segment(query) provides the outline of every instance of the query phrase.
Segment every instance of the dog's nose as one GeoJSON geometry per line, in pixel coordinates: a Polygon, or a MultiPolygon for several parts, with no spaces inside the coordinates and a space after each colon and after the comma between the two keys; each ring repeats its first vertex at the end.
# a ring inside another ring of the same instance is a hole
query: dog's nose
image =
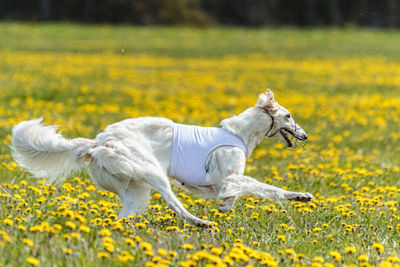
{"type": "Polygon", "coordinates": [[[308,139],[308,135],[306,134],[304,134],[304,140],[307,140],[308,139]]]}

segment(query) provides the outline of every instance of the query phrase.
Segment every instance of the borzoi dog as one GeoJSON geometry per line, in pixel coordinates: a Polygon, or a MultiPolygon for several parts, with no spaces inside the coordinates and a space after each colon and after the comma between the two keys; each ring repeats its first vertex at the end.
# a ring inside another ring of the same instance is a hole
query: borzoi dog
{"type": "Polygon", "coordinates": [[[250,194],[263,198],[270,198],[280,200],[313,201],[313,195],[306,193],[287,191],[261,182],[244,174],[246,160],[256,146],[266,137],[277,137],[288,147],[292,146],[288,133],[299,140],[307,140],[307,135],[303,129],[295,123],[289,111],[275,101],[272,91],[268,89],[265,94],[260,94],[256,104],[239,115],[221,121],[222,128],[189,126],[175,123],[165,118],[145,117],[124,120],[109,126],[93,140],[82,138],[66,139],[56,132],[56,126],[44,126],[39,119],[21,122],[12,129],[12,154],[17,163],[37,177],[48,177],[50,182],[86,167],[96,186],[119,195],[123,206],[118,218],[125,218],[131,215],[142,213],[149,203],[151,188],[160,193],[170,208],[181,218],[194,225],[206,227],[212,222],[195,217],[187,211],[171,189],[169,177],[174,177],[173,183],[205,198],[214,198],[220,200],[219,211],[224,212],[229,211],[238,197],[250,194]]]}

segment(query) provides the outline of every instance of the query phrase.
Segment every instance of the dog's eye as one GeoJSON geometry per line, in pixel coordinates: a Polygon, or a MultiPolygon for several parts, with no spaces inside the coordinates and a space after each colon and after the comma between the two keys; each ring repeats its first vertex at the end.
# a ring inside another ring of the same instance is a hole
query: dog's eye
{"type": "Polygon", "coordinates": [[[287,117],[285,118],[290,119],[291,118],[291,114],[289,114],[285,116],[287,117]]]}

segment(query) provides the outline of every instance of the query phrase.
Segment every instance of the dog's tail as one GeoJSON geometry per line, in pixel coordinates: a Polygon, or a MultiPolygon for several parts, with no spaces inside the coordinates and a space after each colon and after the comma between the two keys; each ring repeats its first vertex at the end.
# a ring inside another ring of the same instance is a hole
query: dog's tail
{"type": "Polygon", "coordinates": [[[49,179],[49,183],[54,182],[57,178],[64,177],[68,175],[81,170],[85,165],[84,161],[90,159],[90,155],[89,151],[96,143],[92,140],[83,138],[67,139],[60,134],[56,132],[57,126],[46,126],[41,123],[42,118],[33,120],[21,122],[14,127],[12,131],[12,144],[11,146],[13,159],[22,167],[29,171],[36,177],[44,177],[49,179]]]}

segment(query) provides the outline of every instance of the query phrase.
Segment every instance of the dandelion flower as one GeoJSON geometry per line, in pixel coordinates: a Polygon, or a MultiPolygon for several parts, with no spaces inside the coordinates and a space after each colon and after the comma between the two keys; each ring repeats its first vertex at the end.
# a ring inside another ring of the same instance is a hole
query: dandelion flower
{"type": "Polygon", "coordinates": [[[98,252],[97,257],[102,259],[107,258],[109,258],[110,254],[106,252],[98,252]]]}
{"type": "Polygon", "coordinates": [[[368,256],[366,254],[363,254],[359,255],[357,259],[359,260],[357,261],[363,262],[367,262],[368,260],[368,256]]]}
{"type": "Polygon", "coordinates": [[[373,245],[372,243],[372,248],[376,250],[378,253],[382,253],[384,249],[384,246],[380,243],[374,243],[373,245]]]}
{"type": "Polygon", "coordinates": [[[35,243],[31,240],[27,238],[24,238],[23,241],[24,244],[30,247],[32,247],[34,244],[35,243]]]}
{"type": "Polygon", "coordinates": [[[28,263],[34,266],[38,266],[40,263],[41,262],[37,259],[33,257],[29,257],[26,259],[27,263],[28,263]]]}

